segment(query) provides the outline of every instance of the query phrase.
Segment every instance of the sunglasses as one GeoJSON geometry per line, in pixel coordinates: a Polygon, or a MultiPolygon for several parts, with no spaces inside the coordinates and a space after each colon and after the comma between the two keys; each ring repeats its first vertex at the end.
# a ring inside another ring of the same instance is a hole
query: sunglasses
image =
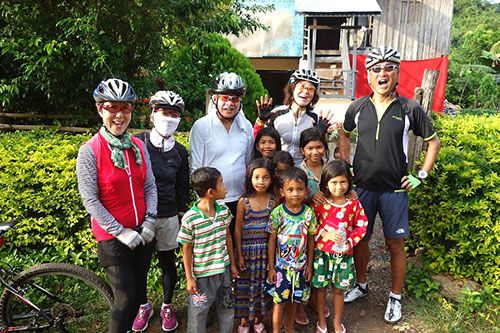
{"type": "Polygon", "coordinates": [[[299,90],[301,92],[305,90],[305,91],[310,93],[313,94],[315,92],[316,88],[312,86],[308,86],[301,84],[302,85],[297,85],[297,87],[299,90]]]}
{"type": "Polygon", "coordinates": [[[391,72],[397,69],[399,69],[399,66],[395,64],[387,64],[389,65],[379,66],[381,65],[374,66],[369,70],[373,72],[374,73],[379,73],[383,70],[386,72],[391,72]]]}
{"type": "Polygon", "coordinates": [[[223,95],[219,95],[218,98],[221,102],[226,103],[230,101],[235,104],[241,102],[242,98],[241,96],[235,96],[223,95]]]}
{"type": "Polygon", "coordinates": [[[117,113],[121,111],[126,114],[130,114],[134,109],[134,106],[130,103],[128,103],[128,104],[122,107],[112,104],[101,104],[101,108],[102,108],[111,113],[117,113]]]}

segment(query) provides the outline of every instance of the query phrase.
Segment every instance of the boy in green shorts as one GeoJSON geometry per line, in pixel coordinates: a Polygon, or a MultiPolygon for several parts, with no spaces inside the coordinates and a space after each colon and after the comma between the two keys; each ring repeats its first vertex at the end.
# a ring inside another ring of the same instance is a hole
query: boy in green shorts
{"type": "Polygon", "coordinates": [[[225,204],[216,202],[216,200],[224,199],[227,191],[223,183],[221,174],[216,168],[203,167],[194,171],[192,177],[193,188],[200,198],[183,217],[177,241],[182,244],[184,266],[186,274],[188,297],[188,332],[192,333],[205,332],[207,315],[210,307],[214,302],[217,309],[220,332],[228,333],[232,332],[234,321],[234,304],[232,294],[231,278],[237,277],[238,272],[234,262],[232,239],[228,227],[233,217],[225,204]]]}
{"type": "Polygon", "coordinates": [[[307,176],[303,170],[293,167],[283,172],[280,176],[279,181],[281,195],[285,198],[285,202],[273,210],[270,216],[267,230],[270,234],[268,251],[269,265],[268,277],[270,284],[268,292],[273,296],[274,307],[273,312],[273,332],[279,332],[285,304],[289,303],[285,318],[286,332],[294,332],[293,326],[297,304],[306,302],[310,294],[310,289],[308,285],[313,273],[312,261],[314,246],[314,235],[315,216],[313,210],[303,203],[306,193],[307,176]]]}

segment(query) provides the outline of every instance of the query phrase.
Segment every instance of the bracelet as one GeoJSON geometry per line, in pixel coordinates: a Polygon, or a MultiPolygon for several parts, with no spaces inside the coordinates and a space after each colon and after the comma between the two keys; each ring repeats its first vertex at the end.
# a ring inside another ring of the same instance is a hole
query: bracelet
{"type": "Polygon", "coordinates": [[[154,214],[147,212],[145,215],[145,221],[148,217],[149,218],[153,220],[156,221],[157,217],[157,216],[158,215],[154,214]]]}

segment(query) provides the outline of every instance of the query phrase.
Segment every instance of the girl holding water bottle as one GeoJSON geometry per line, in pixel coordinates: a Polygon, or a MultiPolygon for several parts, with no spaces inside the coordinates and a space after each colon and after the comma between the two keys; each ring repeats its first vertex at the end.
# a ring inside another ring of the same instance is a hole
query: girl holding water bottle
{"type": "Polygon", "coordinates": [[[348,289],[354,281],[353,249],[363,238],[366,232],[368,222],[362,207],[357,199],[349,199],[345,196],[352,188],[352,177],[349,164],[343,160],[334,160],[324,166],[321,173],[319,188],[326,198],[326,203],[313,205],[318,224],[315,240],[314,260],[313,264],[314,272],[312,282],[313,287],[318,288],[316,294],[316,302],[319,321],[316,328],[317,333],[327,333],[326,319],[324,315],[324,310],[326,299],[326,288],[331,281],[333,285],[333,301],[334,311],[333,326],[334,332],[346,332],[345,328],[341,321],[344,303],[344,290],[348,289]]]}

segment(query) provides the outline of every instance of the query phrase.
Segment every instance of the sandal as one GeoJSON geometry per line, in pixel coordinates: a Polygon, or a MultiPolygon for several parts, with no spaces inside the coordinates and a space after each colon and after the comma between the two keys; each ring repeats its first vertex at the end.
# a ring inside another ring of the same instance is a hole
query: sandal
{"type": "Polygon", "coordinates": [[[330,317],[331,313],[328,307],[325,305],[324,309],[324,313],[325,319],[330,317]]]}
{"type": "Polygon", "coordinates": [[[327,324],[323,330],[319,325],[319,320],[317,323],[316,329],[316,333],[328,333],[327,326],[327,324]]]}
{"type": "Polygon", "coordinates": [[[309,324],[310,322],[308,316],[307,318],[307,313],[304,312],[303,314],[297,314],[295,318],[295,323],[299,324],[304,326],[309,324]]]}
{"type": "Polygon", "coordinates": [[[239,325],[238,328],[237,333],[249,333],[250,331],[250,326],[245,326],[239,325]]]}
{"type": "Polygon", "coordinates": [[[263,322],[261,322],[257,324],[254,324],[253,330],[254,328],[254,333],[265,333],[267,332],[264,326],[263,322]]]}
{"type": "Polygon", "coordinates": [[[335,333],[346,333],[346,330],[343,324],[341,324],[342,329],[343,330],[339,332],[335,330],[335,333]]]}

